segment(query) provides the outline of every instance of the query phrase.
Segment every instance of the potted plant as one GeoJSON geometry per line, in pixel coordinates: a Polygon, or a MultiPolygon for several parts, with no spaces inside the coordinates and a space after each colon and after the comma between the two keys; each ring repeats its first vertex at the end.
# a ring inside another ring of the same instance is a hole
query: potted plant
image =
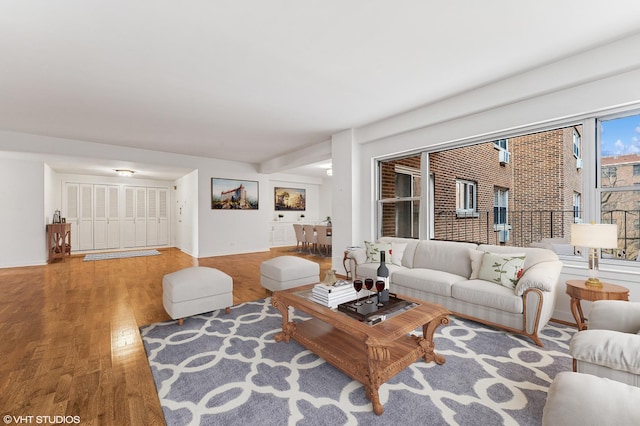
{"type": "Polygon", "coordinates": [[[329,216],[327,216],[326,221],[328,226],[332,226],[331,217],[329,216]]]}

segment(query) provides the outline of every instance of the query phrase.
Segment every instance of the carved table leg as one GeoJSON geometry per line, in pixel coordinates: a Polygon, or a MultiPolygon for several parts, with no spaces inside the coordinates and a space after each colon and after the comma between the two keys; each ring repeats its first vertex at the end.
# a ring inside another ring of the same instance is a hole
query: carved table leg
{"type": "Polygon", "coordinates": [[[433,361],[440,365],[444,364],[445,360],[444,356],[435,353],[435,344],[433,338],[436,329],[441,325],[445,325],[449,324],[449,319],[447,315],[442,316],[434,319],[428,323],[423,325],[423,338],[416,337],[419,345],[423,348],[424,354],[423,358],[425,362],[429,362],[433,361]]]}
{"type": "Polygon", "coordinates": [[[274,340],[278,342],[284,341],[289,344],[291,338],[295,331],[296,327],[295,323],[289,321],[289,307],[278,298],[276,292],[272,297],[272,305],[279,310],[282,316],[282,332],[275,335],[274,340]]]}
{"type": "Polygon", "coordinates": [[[583,312],[581,306],[580,299],[573,297],[572,296],[570,304],[572,314],[575,320],[577,325],[578,331],[581,331],[587,328],[586,323],[583,312]]]}
{"type": "Polygon", "coordinates": [[[385,411],[380,401],[378,390],[383,382],[381,372],[382,364],[390,359],[390,353],[387,347],[381,346],[374,342],[367,340],[366,344],[367,348],[368,375],[369,383],[365,385],[367,398],[371,400],[373,410],[376,415],[380,415],[385,411]]]}

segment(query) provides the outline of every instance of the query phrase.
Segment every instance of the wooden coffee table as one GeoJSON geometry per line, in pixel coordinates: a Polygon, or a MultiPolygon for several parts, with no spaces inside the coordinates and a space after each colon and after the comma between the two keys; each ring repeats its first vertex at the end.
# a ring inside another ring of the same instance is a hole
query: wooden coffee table
{"type": "Polygon", "coordinates": [[[438,326],[449,323],[449,311],[441,306],[402,296],[400,298],[416,303],[417,306],[372,326],[363,323],[344,313],[324,307],[310,299],[312,285],[272,293],[272,303],[282,314],[282,332],[275,336],[275,340],[288,342],[292,338],[352,378],[365,385],[366,395],[373,405],[373,411],[380,416],[384,410],[379,398],[378,391],[381,385],[420,358],[427,362],[435,361],[438,365],[444,364],[444,357],[435,353],[433,335],[438,326]],[[309,321],[289,322],[289,306],[313,316],[309,321]],[[422,326],[423,336],[410,336],[408,333],[422,326]]]}

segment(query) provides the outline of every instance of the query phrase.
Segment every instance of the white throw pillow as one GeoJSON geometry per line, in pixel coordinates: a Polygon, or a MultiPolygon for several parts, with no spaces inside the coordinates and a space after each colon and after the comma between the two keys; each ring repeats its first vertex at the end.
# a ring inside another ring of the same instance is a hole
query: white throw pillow
{"type": "Polygon", "coordinates": [[[523,272],[523,268],[525,261],[525,253],[495,253],[485,252],[483,256],[478,278],[484,280],[499,284],[508,288],[515,289],[517,283],[523,272]]]}
{"type": "Polygon", "coordinates": [[[365,241],[365,244],[367,256],[367,263],[380,263],[380,251],[384,251],[388,253],[392,248],[392,244],[388,243],[380,242],[376,243],[365,241]]]}
{"type": "Polygon", "coordinates": [[[485,252],[474,249],[469,249],[469,253],[471,261],[471,274],[469,280],[478,279],[482,262],[483,257],[485,252]]]}
{"type": "Polygon", "coordinates": [[[391,263],[395,265],[402,266],[402,259],[406,248],[408,244],[406,243],[399,243],[393,242],[390,252],[391,254],[391,263]]]}

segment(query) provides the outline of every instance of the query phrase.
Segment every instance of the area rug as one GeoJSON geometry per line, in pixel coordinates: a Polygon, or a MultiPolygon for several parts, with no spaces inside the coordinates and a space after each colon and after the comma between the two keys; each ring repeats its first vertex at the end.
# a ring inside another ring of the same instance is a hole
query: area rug
{"type": "MultiPolygon", "coordinates": [[[[572,362],[568,354],[568,344],[575,330],[558,324],[548,324],[540,333],[545,348],[538,347],[526,338],[453,317],[449,325],[439,327],[435,337],[436,351],[446,357],[445,365],[417,361],[382,386],[379,391],[384,413],[377,417],[365,395],[364,387],[295,342],[274,342],[274,335],[281,331],[281,317],[268,298],[234,306],[228,315],[223,310],[188,318],[180,328],[175,321],[153,324],[140,329],[167,425],[415,425],[540,425],[548,387],[558,372],[571,370],[572,362]]],[[[304,319],[302,315],[294,311],[293,318],[304,319]]]]}
{"type": "Polygon", "coordinates": [[[93,261],[102,260],[117,259],[137,257],[152,256],[162,254],[156,250],[140,250],[138,251],[127,251],[115,252],[101,253],[89,254],[84,257],[83,261],[93,261]]]}

